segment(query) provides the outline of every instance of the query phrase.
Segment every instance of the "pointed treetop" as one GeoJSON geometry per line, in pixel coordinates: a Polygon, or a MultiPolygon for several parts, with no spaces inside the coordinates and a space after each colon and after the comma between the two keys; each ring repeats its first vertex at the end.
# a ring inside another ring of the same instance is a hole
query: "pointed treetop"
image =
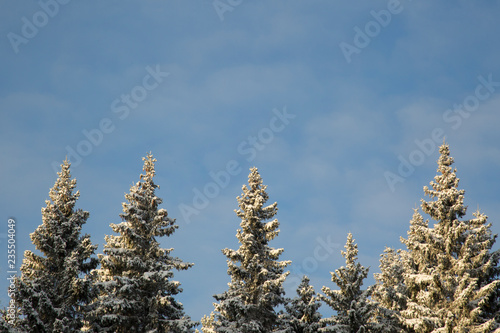
{"type": "Polygon", "coordinates": [[[444,174],[450,173],[452,169],[451,166],[454,162],[454,158],[450,156],[450,152],[449,145],[445,143],[439,147],[440,156],[438,162],[438,171],[444,174]]]}
{"type": "MultiPolygon", "coordinates": [[[[260,190],[265,191],[267,187],[267,185],[263,185],[262,177],[261,176],[259,172],[257,167],[252,167],[248,176],[248,183],[250,186],[251,190],[262,189],[260,190]]],[[[243,187],[246,187],[246,184],[244,184],[243,187]]]]}
{"type": "Polygon", "coordinates": [[[495,317],[499,314],[498,300],[500,280],[498,280],[498,255],[489,252],[496,238],[489,229],[492,224],[486,224],[486,216],[478,213],[474,215],[474,219],[460,220],[466,213],[464,202],[464,191],[457,188],[459,182],[448,145],[445,143],[440,147],[437,174],[430,184],[432,188],[424,187],[424,193],[432,199],[421,201],[421,209],[436,223],[431,227],[416,209],[411,221],[407,240],[402,239],[408,250],[402,252],[403,265],[404,299],[402,303],[405,307],[401,309],[393,305],[391,310],[400,311],[401,323],[412,331],[421,332],[491,332],[496,328],[495,317]]]}
{"type": "MultiPolygon", "coordinates": [[[[66,158],[61,165],[61,171],[57,172],[58,177],[53,187],[50,189],[49,194],[50,199],[55,205],[67,208],[63,213],[68,214],[72,211],[76,202],[80,195],[79,191],[72,193],[75,188],[77,183],[76,179],[71,179],[71,175],[70,168],[71,164],[67,158],[66,158]]],[[[49,201],[46,201],[46,204],[49,205],[49,201]]]]}
{"type": "Polygon", "coordinates": [[[41,208],[42,216],[42,222],[30,236],[32,243],[43,255],[39,255],[29,250],[25,251],[21,271],[21,276],[15,280],[16,288],[12,298],[15,302],[20,316],[16,325],[24,331],[49,332],[72,332],[79,331],[83,324],[80,312],[89,301],[91,287],[86,275],[97,266],[98,262],[93,256],[98,245],[92,245],[89,235],[82,235],[81,230],[90,213],[74,207],[79,196],[79,192],[73,193],[76,186],[76,179],[71,179],[70,164],[67,158],[61,166],[58,177],[49,193],[50,200],[46,200],[46,207],[41,208]]]}
{"type": "Polygon", "coordinates": [[[346,259],[346,263],[349,265],[353,265],[356,260],[357,260],[358,248],[357,244],[354,243],[354,241],[353,237],[351,233],[348,233],[346,244],[344,247],[347,251],[341,251],[342,256],[346,259]]]}
{"type": "Polygon", "coordinates": [[[327,331],[334,332],[363,332],[363,325],[370,332],[376,331],[373,323],[370,322],[370,319],[377,309],[377,304],[369,301],[373,288],[362,290],[363,281],[367,276],[369,268],[361,265],[357,260],[358,250],[351,233],[349,233],[345,247],[346,251],[340,251],[346,260],[346,266],[342,266],[331,273],[331,280],[338,286],[339,290],[332,290],[324,285],[321,290],[324,294],[320,294],[319,298],[335,311],[338,315],[322,319],[322,323],[327,326],[327,331]]]}
{"type": "Polygon", "coordinates": [[[312,285],[310,285],[310,279],[304,275],[301,282],[296,291],[298,295],[292,299],[289,299],[287,304],[285,305],[286,313],[281,318],[285,327],[287,327],[293,332],[319,332],[319,328],[321,327],[320,321],[322,316],[318,311],[321,305],[321,304],[312,285]]]}
{"type": "Polygon", "coordinates": [[[458,218],[463,217],[466,213],[466,208],[463,204],[463,200],[465,191],[458,189],[459,179],[456,174],[457,170],[452,168],[454,160],[450,155],[449,145],[445,144],[439,147],[440,155],[438,162],[438,173],[430,183],[432,189],[426,186],[424,188],[424,193],[431,198],[436,198],[436,200],[427,202],[422,199],[422,210],[438,221],[452,221],[458,218]]]}
{"type": "Polygon", "coordinates": [[[153,156],[151,152],[148,152],[145,158],[144,156],[142,159],[144,162],[143,170],[146,174],[145,175],[141,174],[139,179],[150,180],[155,176],[155,162],[157,161],[153,156]]]}
{"type": "Polygon", "coordinates": [[[277,204],[276,202],[266,207],[263,206],[269,198],[269,196],[266,191],[268,185],[263,185],[262,179],[256,167],[251,167],[248,179],[248,187],[245,183],[242,187],[243,194],[237,197],[240,209],[235,211],[238,217],[242,218],[242,228],[244,229],[249,227],[252,228],[256,226],[255,223],[259,223],[264,220],[272,218],[278,212],[277,204]]]}
{"type": "Polygon", "coordinates": [[[184,312],[183,305],[174,298],[182,291],[179,281],[173,280],[174,276],[173,270],[185,270],[194,265],[171,255],[172,248],[160,248],[159,237],[170,236],[178,227],[175,223],[175,219],[169,217],[166,209],[160,207],[163,201],[154,191],[159,187],[153,181],[156,160],[150,152],[143,158],[144,164],[143,168],[144,174],[140,174],[140,181],[130,187],[130,192],[125,194],[126,202],[122,203],[123,211],[120,215],[122,222],[117,224],[110,223],[112,230],[119,235],[106,235],[103,253],[99,255],[101,268],[97,270],[95,287],[99,294],[94,302],[92,311],[86,314],[91,331],[136,332],[192,332],[192,327],[196,325],[184,312]]]}
{"type": "Polygon", "coordinates": [[[247,185],[242,185],[242,195],[237,197],[239,209],[235,210],[236,214],[241,220],[236,236],[240,244],[237,250],[227,248],[222,250],[223,254],[227,257],[228,271],[232,281],[228,284],[228,290],[223,293],[214,296],[219,303],[214,303],[214,311],[212,316],[203,318],[203,332],[273,332],[279,324],[279,316],[275,308],[285,303],[283,284],[289,272],[284,272],[284,268],[289,265],[291,261],[279,261],[280,256],[284,250],[280,248],[276,249],[267,244],[279,234],[279,221],[274,217],[277,212],[277,203],[265,205],[269,197],[265,190],[266,186],[262,184],[262,179],[256,167],[250,169],[247,185]]]}

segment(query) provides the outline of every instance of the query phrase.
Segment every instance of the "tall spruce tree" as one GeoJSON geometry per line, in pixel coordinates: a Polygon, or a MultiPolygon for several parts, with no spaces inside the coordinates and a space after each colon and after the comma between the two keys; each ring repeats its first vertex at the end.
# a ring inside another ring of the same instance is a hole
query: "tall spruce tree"
{"type": "Polygon", "coordinates": [[[444,144],[440,148],[440,157],[438,161],[438,174],[430,184],[432,188],[424,187],[424,193],[430,197],[429,201],[421,200],[421,208],[435,223],[431,229],[428,222],[416,209],[411,221],[407,239],[402,239],[408,250],[403,252],[404,266],[404,283],[407,289],[406,308],[400,312],[402,321],[408,330],[420,333],[433,332],[500,332],[499,323],[494,319],[499,312],[500,269],[498,266],[500,251],[491,251],[497,235],[492,234],[486,216],[479,212],[474,213],[470,220],[460,220],[466,215],[466,208],[463,203],[464,191],[458,189],[459,180],[456,175],[456,169],[452,169],[453,159],[450,154],[448,145],[444,144]]]}
{"type": "Polygon", "coordinates": [[[285,306],[286,312],[282,318],[283,326],[288,328],[287,332],[294,333],[313,333],[320,332],[321,323],[320,322],[322,315],[317,311],[321,305],[313,287],[309,284],[311,280],[306,276],[304,276],[297,289],[297,296],[290,300],[288,300],[285,306]]]}
{"type": "Polygon", "coordinates": [[[50,200],[46,200],[46,207],[42,209],[42,224],[29,236],[41,256],[31,251],[25,251],[20,277],[16,281],[16,291],[12,294],[16,304],[19,308],[19,317],[16,322],[17,328],[29,332],[76,332],[82,327],[84,306],[89,302],[90,288],[90,283],[86,276],[89,271],[97,267],[97,259],[93,256],[97,246],[91,244],[90,235],[81,235],[81,229],[89,216],[89,212],[74,208],[80,195],[78,191],[74,192],[76,185],[76,179],[71,179],[70,164],[67,158],[61,166],[61,170],[58,174],[58,178],[49,193],[50,200]]]}
{"type": "Polygon", "coordinates": [[[206,333],[210,332],[241,333],[258,333],[271,332],[280,330],[279,319],[276,309],[277,306],[284,304],[284,296],[283,283],[288,273],[283,270],[291,261],[277,261],[284,249],[274,249],[267,244],[279,234],[279,224],[277,219],[271,220],[277,212],[277,203],[265,206],[269,197],[266,191],[267,186],[263,185],[261,176],[256,168],[252,168],[248,178],[249,186],[243,185],[241,197],[238,197],[239,209],[235,211],[241,222],[236,236],[240,244],[239,250],[225,249],[221,252],[228,258],[228,273],[231,277],[228,291],[213,297],[220,303],[214,303],[214,312],[208,317],[204,317],[202,321],[203,326],[202,331],[206,333]]]}
{"type": "Polygon", "coordinates": [[[184,314],[183,305],[173,297],[182,291],[179,282],[173,280],[173,269],[185,270],[193,265],[170,255],[172,249],[160,248],[157,238],[171,235],[178,227],[175,223],[175,219],[169,218],[166,210],[159,207],[163,200],[155,195],[155,191],[159,186],[154,183],[155,170],[154,165],[156,161],[150,153],[143,159],[144,163],[143,169],[145,173],[140,175],[140,179],[125,196],[127,202],[123,204],[122,223],[109,225],[117,235],[105,236],[104,254],[99,254],[101,268],[94,271],[96,297],[86,318],[86,330],[100,332],[159,332],[170,333],[191,332],[196,323],[184,314]]]}
{"type": "Polygon", "coordinates": [[[334,272],[331,272],[331,280],[341,289],[337,290],[333,290],[323,285],[322,292],[326,295],[320,294],[318,297],[334,310],[336,314],[329,318],[324,318],[320,321],[326,326],[320,330],[326,332],[352,333],[373,332],[380,330],[379,325],[371,321],[371,319],[377,310],[377,304],[369,300],[371,293],[371,288],[362,291],[363,280],[367,277],[369,268],[363,267],[357,260],[358,250],[351,233],[349,233],[345,247],[346,251],[341,251],[342,256],[346,259],[346,267],[342,266],[334,272]]]}

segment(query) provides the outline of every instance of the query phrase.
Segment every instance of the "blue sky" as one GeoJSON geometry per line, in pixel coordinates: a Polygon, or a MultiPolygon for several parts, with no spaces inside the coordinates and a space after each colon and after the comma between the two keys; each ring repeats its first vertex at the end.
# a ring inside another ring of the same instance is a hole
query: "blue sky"
{"type": "MultiPolygon", "coordinates": [[[[271,245],[286,249],[281,259],[293,261],[287,292],[292,296],[297,278],[305,272],[318,292],[323,284],[335,289],[329,274],[345,262],[340,253],[350,231],[359,245],[359,262],[372,268],[365,285],[372,284],[384,246],[402,248],[399,237],[406,235],[413,210],[436,173],[437,148],[444,135],[451,148],[470,214],[478,207],[489,217],[494,233],[500,232],[499,178],[500,162],[500,43],[500,1],[366,1],[351,3],[324,1],[97,1],[40,0],[0,2],[0,132],[1,174],[0,209],[4,225],[0,238],[5,249],[8,217],[16,218],[18,262],[26,249],[33,249],[28,236],[41,222],[40,211],[57,177],[54,169],[68,154],[81,196],[77,206],[91,213],[85,228],[101,252],[105,234],[112,233],[108,223],[118,223],[124,195],[142,172],[142,157],[151,150],[157,159],[156,170],[163,206],[180,226],[177,232],[160,243],[182,259],[196,264],[192,269],[175,275],[185,290],[179,297],[191,318],[198,320],[212,310],[212,295],[226,290],[228,279],[222,248],[238,248],[235,234],[240,222],[233,212],[251,166],[258,167],[272,201],[278,202],[281,232],[271,245]]],[[[6,254],[2,255],[0,288],[6,290],[6,254]]],[[[0,298],[4,306],[8,300],[5,291],[0,298]]]]}

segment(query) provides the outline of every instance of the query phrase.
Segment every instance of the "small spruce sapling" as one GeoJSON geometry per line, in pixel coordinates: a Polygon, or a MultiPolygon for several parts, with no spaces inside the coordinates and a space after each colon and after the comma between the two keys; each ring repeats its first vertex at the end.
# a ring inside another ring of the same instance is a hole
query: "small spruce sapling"
{"type": "Polygon", "coordinates": [[[324,294],[319,295],[320,299],[334,310],[337,314],[327,318],[323,318],[320,322],[326,326],[320,330],[324,332],[354,333],[369,332],[376,332],[380,329],[379,325],[370,320],[377,311],[377,304],[369,300],[373,288],[362,290],[363,281],[367,276],[369,268],[363,267],[357,260],[358,249],[355,243],[351,233],[349,233],[345,247],[346,251],[341,251],[342,256],[346,259],[346,266],[341,267],[334,272],[331,272],[331,280],[341,289],[337,290],[332,290],[325,286],[321,287],[324,294]]]}
{"type": "Polygon", "coordinates": [[[313,333],[320,332],[321,323],[320,322],[322,316],[318,311],[321,305],[313,287],[309,284],[310,282],[308,277],[304,276],[297,289],[297,296],[289,300],[285,306],[286,312],[283,316],[282,320],[284,324],[283,326],[289,328],[287,332],[296,333],[313,333]]]}

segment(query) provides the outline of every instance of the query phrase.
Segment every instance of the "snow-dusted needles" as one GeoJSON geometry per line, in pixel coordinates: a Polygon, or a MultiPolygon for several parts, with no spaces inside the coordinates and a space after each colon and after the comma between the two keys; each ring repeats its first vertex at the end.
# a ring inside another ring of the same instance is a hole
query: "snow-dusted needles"
{"type": "MultiPolygon", "coordinates": [[[[422,333],[445,332],[473,332],[500,333],[500,250],[492,251],[497,235],[493,235],[486,215],[476,210],[471,219],[465,219],[464,190],[458,188],[459,182],[448,145],[443,143],[439,148],[437,175],[424,190],[425,199],[414,211],[406,238],[401,238],[404,249],[385,248],[380,260],[380,273],[375,274],[375,285],[362,288],[369,270],[358,262],[358,246],[350,232],[342,254],[346,264],[331,271],[331,279],[336,289],[324,285],[318,295],[306,275],[302,276],[294,298],[286,298],[284,286],[289,276],[290,260],[280,260],[286,249],[272,247],[271,242],[278,237],[280,224],[275,217],[278,210],[277,202],[268,204],[269,196],[257,167],[252,169],[237,201],[236,216],[241,220],[236,235],[239,245],[238,249],[223,248],[222,253],[227,259],[227,272],[230,279],[227,290],[215,296],[214,311],[200,320],[202,333],[325,332],[407,332],[422,333]],[[324,319],[318,311],[324,303],[335,313],[324,319]]],[[[14,276],[9,291],[13,301],[3,313],[0,322],[0,332],[192,332],[199,323],[192,321],[176,298],[182,290],[179,281],[174,280],[174,271],[189,269],[193,265],[171,255],[172,249],[160,248],[158,238],[173,236],[178,226],[161,205],[163,200],[155,195],[155,160],[151,154],[147,154],[139,181],[131,187],[122,205],[121,222],[110,225],[115,235],[106,236],[103,253],[95,258],[90,236],[79,234],[90,213],[74,208],[80,192],[75,192],[76,180],[71,178],[69,161],[64,161],[55,184],[42,211],[42,223],[31,235],[31,240],[41,255],[25,251],[20,277],[14,276]]],[[[336,245],[329,240],[325,247],[317,247],[314,251],[321,260],[327,260],[336,245]]]]}

